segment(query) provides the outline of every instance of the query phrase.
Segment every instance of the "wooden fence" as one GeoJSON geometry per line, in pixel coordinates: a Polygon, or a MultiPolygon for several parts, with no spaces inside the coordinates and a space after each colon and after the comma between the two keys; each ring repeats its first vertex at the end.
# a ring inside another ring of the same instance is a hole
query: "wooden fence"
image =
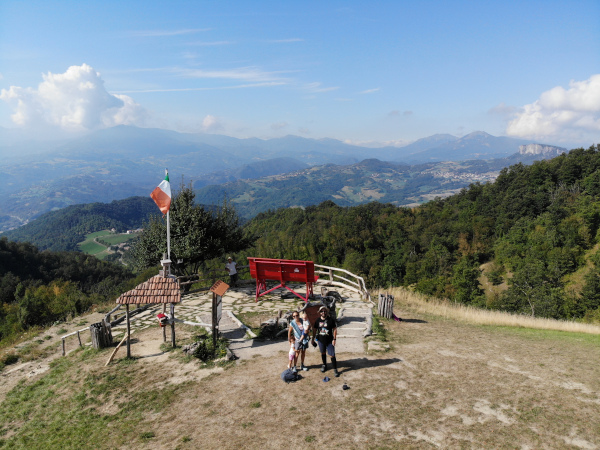
{"type": "Polygon", "coordinates": [[[321,270],[314,270],[319,275],[319,279],[316,284],[326,286],[334,286],[343,287],[358,293],[363,301],[371,302],[371,298],[366,286],[363,278],[344,269],[315,264],[315,268],[321,270]],[[327,278],[321,276],[325,275],[327,278]]]}

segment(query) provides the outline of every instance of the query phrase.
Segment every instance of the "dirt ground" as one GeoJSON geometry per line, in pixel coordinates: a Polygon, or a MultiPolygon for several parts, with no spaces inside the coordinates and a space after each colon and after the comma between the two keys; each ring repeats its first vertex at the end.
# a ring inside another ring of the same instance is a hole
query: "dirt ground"
{"type": "MultiPolygon", "coordinates": [[[[395,310],[404,322],[387,321],[389,352],[349,353],[338,347],[338,363],[342,377],[334,378],[331,370],[323,374],[319,371],[320,355],[311,348],[306,355],[309,368],[296,383],[286,384],[279,378],[287,363],[286,344],[265,342],[262,347],[272,345],[270,353],[239,360],[227,368],[200,369],[196,361],[184,363],[172,353],[163,354],[160,350],[162,337],[155,328],[140,332],[131,348],[144,381],[133,388],[176,386],[168,410],[158,414],[149,412],[141,427],[160,429],[150,442],[131,442],[123,448],[282,448],[291,446],[305,448],[441,448],[600,449],[600,342],[568,334],[536,332],[519,329],[481,327],[395,310]]],[[[22,376],[41,377],[44,373],[33,371],[48,364],[45,358],[21,370],[10,365],[1,373],[0,398],[22,376]]],[[[110,353],[106,352],[88,363],[86,370],[108,371],[117,370],[115,365],[103,367],[110,353]]],[[[115,446],[100,442],[93,444],[100,448],[115,446]]],[[[118,358],[124,357],[124,350],[119,350],[118,358]]]]}

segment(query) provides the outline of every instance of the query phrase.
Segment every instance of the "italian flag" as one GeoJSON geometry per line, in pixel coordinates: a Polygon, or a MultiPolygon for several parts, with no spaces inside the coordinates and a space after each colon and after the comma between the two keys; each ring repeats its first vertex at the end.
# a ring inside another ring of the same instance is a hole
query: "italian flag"
{"type": "Polygon", "coordinates": [[[150,195],[159,208],[162,213],[165,214],[169,211],[171,203],[171,191],[168,173],[166,173],[165,179],[154,189],[150,195]]]}

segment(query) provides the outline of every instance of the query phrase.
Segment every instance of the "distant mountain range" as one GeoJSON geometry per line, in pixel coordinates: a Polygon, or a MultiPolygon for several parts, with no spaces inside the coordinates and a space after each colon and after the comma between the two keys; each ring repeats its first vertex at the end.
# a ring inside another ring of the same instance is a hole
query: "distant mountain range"
{"type": "Polygon", "coordinates": [[[255,179],[241,179],[223,184],[206,186],[196,191],[197,201],[202,204],[220,204],[225,196],[234,203],[237,211],[243,217],[249,219],[261,212],[288,207],[305,207],[329,200],[341,206],[352,206],[373,201],[403,206],[415,206],[439,197],[443,198],[454,194],[473,183],[482,183],[494,181],[502,168],[519,163],[530,164],[534,161],[554,157],[556,153],[541,152],[535,153],[517,153],[509,157],[490,160],[480,160],[433,162],[413,165],[369,159],[355,164],[342,166],[330,164],[312,167],[298,171],[255,179]]]}
{"type": "Polygon", "coordinates": [[[412,164],[473,159],[484,160],[507,157],[519,152],[519,146],[534,144],[530,141],[494,136],[479,131],[460,138],[449,135],[436,135],[419,140],[405,147],[366,148],[347,144],[335,139],[310,139],[294,136],[265,140],[256,138],[240,139],[219,135],[179,133],[167,130],[117,126],[72,139],[41,143],[31,136],[26,139],[17,136],[10,130],[0,128],[0,174],[5,182],[0,185],[0,231],[18,227],[45,212],[76,204],[95,202],[108,202],[138,195],[146,196],[163,179],[165,167],[169,169],[172,184],[176,188],[181,181],[194,183],[196,188],[243,179],[254,179],[328,164],[351,165],[367,159],[412,164]]]}
{"type": "MultiPolygon", "coordinates": [[[[400,206],[414,206],[438,197],[447,197],[472,183],[493,181],[501,169],[519,162],[527,164],[551,156],[554,148],[522,148],[521,152],[506,158],[487,161],[482,160],[430,163],[414,165],[368,159],[352,165],[328,165],[305,167],[297,171],[255,179],[242,179],[222,184],[206,186],[197,190],[197,202],[204,205],[221,204],[225,195],[233,201],[240,216],[249,219],[264,211],[288,207],[306,207],[330,200],[341,206],[353,206],[372,201],[394,204],[400,206]]],[[[11,240],[30,242],[42,249],[59,250],[75,250],[86,234],[108,228],[120,230],[142,227],[151,215],[159,215],[158,209],[148,195],[141,197],[133,197],[109,203],[94,203],[70,206],[56,211],[47,212],[25,225],[3,234],[11,240]]],[[[221,180],[228,176],[224,172],[214,178],[221,180]]],[[[243,167],[238,174],[243,174],[248,167],[243,167]]],[[[283,160],[280,164],[295,163],[283,160]]]]}

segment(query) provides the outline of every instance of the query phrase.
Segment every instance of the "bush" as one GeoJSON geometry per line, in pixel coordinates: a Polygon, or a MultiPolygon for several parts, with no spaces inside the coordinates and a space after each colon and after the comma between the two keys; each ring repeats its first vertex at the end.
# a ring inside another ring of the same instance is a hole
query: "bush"
{"type": "Polygon", "coordinates": [[[8,365],[15,364],[19,359],[18,355],[17,355],[13,353],[9,353],[0,358],[0,371],[4,369],[4,367],[8,365]]]}
{"type": "Polygon", "coordinates": [[[204,362],[208,362],[226,356],[227,352],[227,341],[221,338],[217,339],[216,346],[217,347],[213,346],[213,342],[211,337],[207,336],[200,336],[201,340],[197,341],[194,345],[196,347],[192,355],[204,362]]]}

